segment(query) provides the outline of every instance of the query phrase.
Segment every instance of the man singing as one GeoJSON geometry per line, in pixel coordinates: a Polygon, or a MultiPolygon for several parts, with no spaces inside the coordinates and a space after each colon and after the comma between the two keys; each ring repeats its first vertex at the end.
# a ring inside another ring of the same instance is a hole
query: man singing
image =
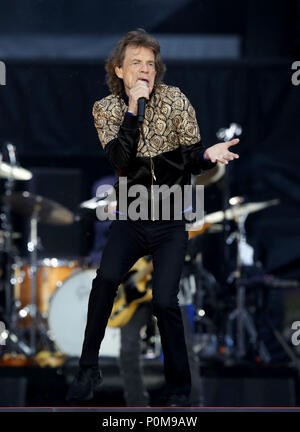
{"type": "MultiPolygon", "coordinates": [[[[102,376],[98,366],[99,349],[112,308],[117,289],[128,271],[140,257],[151,255],[153,262],[152,294],[153,310],[159,328],[164,359],[164,372],[166,385],[164,405],[169,406],[189,406],[191,379],[181,314],[177,299],[179,284],[188,242],[188,232],[185,228],[184,209],[179,220],[172,207],[168,218],[164,218],[153,195],[154,186],[183,187],[191,183],[191,175],[213,167],[218,161],[225,164],[239,156],[228,149],[238,143],[238,139],[223,143],[219,143],[205,149],[202,144],[194,109],[185,95],[176,87],[165,85],[162,81],[165,70],[157,40],[143,30],[128,32],[119,42],[106,64],[107,81],[111,94],[94,104],[93,114],[100,141],[108,159],[119,178],[126,178],[128,187],[134,185],[144,185],[148,190],[149,217],[137,219],[129,214],[123,219],[118,194],[117,217],[111,224],[110,231],[92,287],[89,299],[87,320],[79,371],[68,392],[67,399],[89,400],[100,387],[102,376]],[[138,119],[138,104],[143,98],[147,101],[143,120],[138,119]]],[[[176,199],[170,204],[175,205],[176,199]]]]}

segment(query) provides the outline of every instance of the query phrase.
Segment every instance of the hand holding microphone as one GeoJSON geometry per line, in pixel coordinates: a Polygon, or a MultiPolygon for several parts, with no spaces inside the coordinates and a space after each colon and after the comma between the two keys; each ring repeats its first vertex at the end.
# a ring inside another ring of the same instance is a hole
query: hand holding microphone
{"type": "Polygon", "coordinates": [[[149,98],[150,90],[151,90],[149,86],[147,81],[139,79],[134,86],[130,89],[129,96],[129,100],[128,111],[138,116],[138,121],[143,123],[145,112],[146,102],[149,98]]]}

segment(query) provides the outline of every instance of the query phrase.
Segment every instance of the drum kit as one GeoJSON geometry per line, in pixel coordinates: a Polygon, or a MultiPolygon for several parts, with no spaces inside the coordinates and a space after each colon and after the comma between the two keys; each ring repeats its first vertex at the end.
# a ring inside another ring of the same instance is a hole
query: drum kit
{"type": "Polygon", "coordinates": [[[16,181],[29,181],[32,177],[32,172],[17,165],[15,147],[8,142],[7,147],[10,163],[3,162],[1,157],[0,170],[0,177],[6,180],[4,186],[4,193],[1,197],[2,208],[0,237],[1,241],[1,261],[0,288],[2,301],[0,305],[1,309],[0,319],[5,328],[1,334],[1,340],[5,342],[4,355],[1,359],[2,364],[15,365],[24,357],[24,364],[28,364],[30,359],[34,358],[41,346],[52,347],[49,335],[48,317],[50,300],[57,289],[68,276],[79,269],[79,260],[72,261],[53,258],[38,259],[38,251],[39,243],[38,230],[39,224],[60,225],[68,225],[73,223],[75,219],[72,212],[60,204],[47,198],[26,191],[20,192],[14,191],[16,181]],[[14,242],[22,237],[21,233],[14,232],[12,228],[12,212],[29,220],[29,236],[27,244],[28,256],[24,259],[19,257],[14,242]]]}

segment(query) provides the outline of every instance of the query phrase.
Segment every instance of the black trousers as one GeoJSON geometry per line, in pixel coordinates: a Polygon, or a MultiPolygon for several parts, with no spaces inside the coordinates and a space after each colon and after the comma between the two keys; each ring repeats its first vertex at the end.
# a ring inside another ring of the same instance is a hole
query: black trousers
{"type": "Polygon", "coordinates": [[[108,238],[95,279],[93,281],[92,288],[89,299],[87,321],[80,363],[81,367],[97,365],[100,346],[111,311],[118,286],[123,280],[125,276],[138,259],[146,255],[152,255],[153,261],[152,296],[153,312],[157,319],[157,323],[160,333],[164,359],[164,371],[167,388],[172,392],[190,393],[191,377],[184,335],[184,331],[181,313],[177,298],[181,274],[184,263],[188,241],[188,233],[185,229],[185,221],[148,221],[114,220],[111,225],[108,238]]]}

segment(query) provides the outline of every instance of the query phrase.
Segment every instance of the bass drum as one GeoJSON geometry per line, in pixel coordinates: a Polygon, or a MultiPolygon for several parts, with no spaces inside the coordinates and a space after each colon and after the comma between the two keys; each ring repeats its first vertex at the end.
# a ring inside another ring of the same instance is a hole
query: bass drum
{"type": "MultiPolygon", "coordinates": [[[[51,297],[59,286],[69,277],[80,269],[80,263],[78,259],[69,260],[51,257],[38,260],[36,272],[36,305],[43,318],[47,318],[49,303],[51,297]]],[[[17,259],[15,263],[12,266],[12,276],[11,281],[14,287],[14,296],[19,305],[19,309],[26,308],[31,302],[31,284],[32,278],[31,267],[27,259],[17,259]]],[[[26,316],[21,319],[19,319],[18,326],[23,327],[30,327],[31,323],[30,316],[26,316]]]]}
{"type": "MultiPolygon", "coordinates": [[[[71,356],[80,357],[84,337],[84,333],[87,319],[88,300],[92,286],[92,282],[96,275],[96,269],[87,269],[77,273],[66,279],[53,295],[50,301],[48,320],[51,340],[53,340],[59,351],[66,355],[71,356]]],[[[120,329],[107,327],[104,338],[101,344],[100,353],[100,357],[104,356],[109,357],[118,357],[120,352],[120,329]]]]}

